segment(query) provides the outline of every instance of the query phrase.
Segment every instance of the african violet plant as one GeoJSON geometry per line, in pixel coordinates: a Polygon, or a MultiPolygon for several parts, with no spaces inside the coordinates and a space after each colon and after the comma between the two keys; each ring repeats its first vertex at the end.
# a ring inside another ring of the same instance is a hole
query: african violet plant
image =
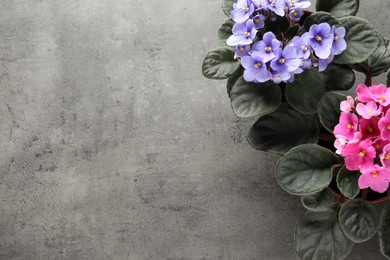
{"type": "Polygon", "coordinates": [[[315,12],[309,12],[310,0],[223,0],[223,11],[228,17],[217,33],[222,46],[209,52],[204,60],[202,70],[204,76],[211,79],[227,79],[227,90],[234,113],[241,118],[258,118],[247,135],[248,142],[256,149],[282,156],[277,164],[275,176],[280,186],[291,194],[300,196],[305,210],[298,221],[295,230],[295,252],[299,259],[344,259],[351,251],[354,244],[367,241],[379,230],[381,253],[390,260],[390,203],[379,213],[374,204],[388,200],[387,192],[390,180],[390,90],[384,85],[372,85],[371,78],[387,72],[390,79],[390,41],[382,36],[369,21],[355,16],[359,7],[359,0],[316,0],[315,12]],[[365,84],[358,85],[356,98],[343,96],[340,91],[350,90],[355,82],[354,70],[366,74],[365,84]]]}

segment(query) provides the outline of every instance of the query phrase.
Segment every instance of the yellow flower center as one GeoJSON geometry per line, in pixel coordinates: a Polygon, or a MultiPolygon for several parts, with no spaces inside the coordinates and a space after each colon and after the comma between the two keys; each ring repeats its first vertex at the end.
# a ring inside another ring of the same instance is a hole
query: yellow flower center
{"type": "Polygon", "coordinates": [[[320,36],[318,35],[314,38],[318,41],[322,41],[324,39],[320,36]]]}
{"type": "Polygon", "coordinates": [[[264,50],[269,53],[270,52],[272,51],[272,47],[265,47],[264,50]]]}
{"type": "Polygon", "coordinates": [[[285,62],[285,59],[283,58],[282,58],[278,61],[282,64],[286,63],[285,62]]]}
{"type": "Polygon", "coordinates": [[[257,63],[253,66],[256,68],[257,68],[261,67],[261,63],[257,63]]]}
{"type": "Polygon", "coordinates": [[[377,171],[373,171],[375,172],[372,172],[372,175],[375,179],[378,175],[378,172],[377,171]]]}
{"type": "Polygon", "coordinates": [[[372,133],[373,132],[373,128],[371,126],[367,126],[367,128],[366,128],[369,133],[372,133]]]}
{"type": "Polygon", "coordinates": [[[372,110],[368,110],[367,112],[370,116],[371,115],[373,111],[372,110]]]}
{"type": "Polygon", "coordinates": [[[274,6],[276,5],[276,1],[274,1],[269,5],[274,6]]]}
{"type": "Polygon", "coordinates": [[[244,46],[240,46],[239,48],[241,52],[245,50],[244,46]]]}
{"type": "Polygon", "coordinates": [[[335,36],[334,38],[335,40],[339,40],[339,36],[335,36]]]}
{"type": "Polygon", "coordinates": [[[255,18],[254,22],[255,21],[257,24],[260,20],[257,18],[255,18]]]}
{"type": "Polygon", "coordinates": [[[349,129],[353,129],[355,127],[351,124],[348,124],[347,127],[349,129]]]}
{"type": "Polygon", "coordinates": [[[386,99],[386,97],[385,96],[381,96],[381,100],[383,103],[386,99]]]}
{"type": "Polygon", "coordinates": [[[291,5],[294,5],[295,3],[295,1],[293,0],[291,1],[291,5]]]}
{"type": "Polygon", "coordinates": [[[308,48],[304,45],[300,48],[304,51],[306,51],[308,48]]]}
{"type": "Polygon", "coordinates": [[[390,160],[390,154],[385,154],[384,159],[386,160],[390,160]]]}
{"type": "Polygon", "coordinates": [[[244,32],[244,35],[247,37],[251,36],[250,35],[250,33],[248,32],[244,32]]]}
{"type": "Polygon", "coordinates": [[[246,13],[249,9],[247,7],[243,7],[243,9],[246,13]]]}
{"type": "Polygon", "coordinates": [[[390,125],[387,125],[386,129],[389,130],[390,130],[390,125]]]}
{"type": "Polygon", "coordinates": [[[293,12],[294,16],[298,16],[299,12],[298,14],[298,11],[294,10],[296,11],[293,12]]]}
{"type": "Polygon", "coordinates": [[[366,155],[366,151],[364,150],[362,150],[359,154],[360,157],[364,157],[366,155]]]}
{"type": "Polygon", "coordinates": [[[376,149],[380,148],[380,143],[379,142],[375,142],[373,145],[376,149]]]}

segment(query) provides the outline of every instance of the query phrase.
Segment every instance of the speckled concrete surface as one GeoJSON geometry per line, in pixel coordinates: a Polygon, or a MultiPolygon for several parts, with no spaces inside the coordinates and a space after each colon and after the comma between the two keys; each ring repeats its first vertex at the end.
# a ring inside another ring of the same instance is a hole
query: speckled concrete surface
{"type": "MultiPolygon", "coordinates": [[[[245,133],[252,121],[237,120],[231,111],[223,82],[204,79],[200,71],[201,63],[208,50],[218,46],[216,31],[225,18],[220,8],[220,0],[175,1],[103,0],[2,0],[0,12],[0,147],[0,259],[272,259],[293,259],[293,228],[302,208],[298,199],[282,191],[274,181],[273,170],[277,157],[253,150],[245,141],[245,133]]],[[[388,2],[363,0],[361,16],[369,18],[385,35],[389,36],[388,2]]],[[[350,259],[380,259],[376,236],[368,244],[356,246],[350,259]]]]}

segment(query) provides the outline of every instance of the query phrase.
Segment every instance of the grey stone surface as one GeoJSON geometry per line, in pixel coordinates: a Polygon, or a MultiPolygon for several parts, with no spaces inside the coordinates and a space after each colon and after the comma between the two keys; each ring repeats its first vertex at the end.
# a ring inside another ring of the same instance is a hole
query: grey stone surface
{"type": "MultiPolygon", "coordinates": [[[[0,14],[0,148],[0,259],[277,259],[294,259],[293,244],[294,225],[302,210],[299,200],[280,189],[273,177],[274,165],[278,158],[252,149],[245,141],[245,133],[252,121],[237,120],[231,111],[223,82],[204,79],[200,71],[201,63],[208,50],[218,46],[216,31],[225,18],[220,9],[220,0],[173,1],[103,0],[2,0],[0,14]]],[[[371,20],[385,35],[389,37],[389,2],[371,0],[362,2],[360,15],[371,20]]],[[[349,259],[381,259],[375,236],[369,244],[357,245],[349,259]]]]}

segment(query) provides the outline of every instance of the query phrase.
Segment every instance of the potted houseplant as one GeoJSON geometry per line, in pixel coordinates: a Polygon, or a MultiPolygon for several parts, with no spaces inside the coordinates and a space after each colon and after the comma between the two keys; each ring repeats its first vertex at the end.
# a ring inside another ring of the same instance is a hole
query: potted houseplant
{"type": "Polygon", "coordinates": [[[387,190],[390,179],[387,169],[387,151],[390,157],[387,135],[382,136],[382,132],[387,130],[387,119],[390,127],[390,115],[387,111],[390,101],[385,84],[371,86],[371,77],[386,73],[390,66],[390,53],[389,40],[383,37],[369,21],[355,16],[359,7],[359,0],[316,0],[316,12],[309,12],[310,0],[223,0],[223,10],[228,17],[217,32],[222,46],[211,51],[205,57],[202,68],[203,76],[212,79],[227,79],[227,90],[234,113],[241,118],[257,118],[247,136],[248,142],[256,149],[282,156],[276,167],[276,178],[281,187],[291,194],[301,196],[302,203],[306,209],[297,223],[295,233],[295,250],[299,259],[343,259],[350,253],[354,244],[368,241],[379,229],[381,250],[384,256],[390,259],[390,203],[380,214],[373,204],[388,200],[387,190]],[[350,90],[355,82],[355,70],[366,74],[365,85],[359,85],[356,99],[344,96],[340,91],[350,90]]]}

